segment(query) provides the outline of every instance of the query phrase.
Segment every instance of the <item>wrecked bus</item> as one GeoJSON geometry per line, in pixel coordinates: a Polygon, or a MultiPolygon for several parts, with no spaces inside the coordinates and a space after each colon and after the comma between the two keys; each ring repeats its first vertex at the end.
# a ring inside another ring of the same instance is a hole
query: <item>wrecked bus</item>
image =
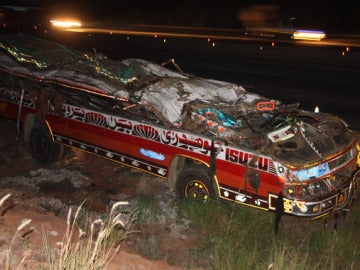
{"type": "Polygon", "coordinates": [[[99,53],[82,53],[56,43],[21,35],[0,35],[0,117],[16,121],[23,134],[24,139],[30,143],[32,154],[37,161],[45,165],[60,160],[64,147],[75,148],[137,169],[167,180],[170,188],[181,198],[193,198],[203,201],[218,198],[264,210],[293,215],[313,218],[325,215],[336,209],[344,208],[351,200],[359,183],[359,147],[353,134],[339,117],[323,113],[305,111],[299,108],[299,104],[286,104],[247,91],[241,86],[231,83],[202,78],[182,72],[173,60],[160,65],[140,59],[129,59],[114,61],[99,53]],[[164,64],[172,64],[173,68],[166,68],[164,64]]]}

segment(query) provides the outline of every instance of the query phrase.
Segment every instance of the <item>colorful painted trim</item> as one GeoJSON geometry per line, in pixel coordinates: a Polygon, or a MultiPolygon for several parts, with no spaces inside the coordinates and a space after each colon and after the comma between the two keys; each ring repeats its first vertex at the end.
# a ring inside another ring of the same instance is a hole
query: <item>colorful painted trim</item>
{"type": "Polygon", "coordinates": [[[248,205],[265,210],[268,210],[269,204],[268,199],[263,197],[257,196],[253,193],[237,190],[231,187],[223,185],[220,185],[220,197],[224,199],[228,200],[242,204],[248,205]]]}
{"type": "Polygon", "coordinates": [[[62,135],[53,134],[54,140],[59,143],[63,144],[80,149],[87,152],[103,157],[122,164],[142,170],[162,178],[166,178],[167,172],[167,168],[160,166],[141,160],[137,159],[133,157],[112,151],[112,150],[100,148],[96,146],[73,139],[66,137],[60,136],[62,135]]]}

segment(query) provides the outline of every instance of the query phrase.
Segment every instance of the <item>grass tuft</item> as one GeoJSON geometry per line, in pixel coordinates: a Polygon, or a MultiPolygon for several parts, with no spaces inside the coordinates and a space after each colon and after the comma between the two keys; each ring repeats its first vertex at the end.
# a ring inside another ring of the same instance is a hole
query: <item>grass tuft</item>
{"type": "MultiPolygon", "coordinates": [[[[20,233],[31,223],[31,219],[24,219],[19,225],[16,230],[11,240],[8,248],[7,249],[5,259],[5,270],[10,270],[11,268],[11,261],[12,249],[15,242],[19,235],[24,235],[28,233],[20,233]]],[[[0,203],[0,207],[2,207],[2,206],[7,199],[12,195],[9,193],[1,198],[0,203]]],[[[26,256],[24,256],[19,264],[19,267],[22,266],[26,258],[26,256]]]]}
{"type": "Polygon", "coordinates": [[[359,202],[354,206],[354,210],[346,216],[336,217],[329,217],[327,221],[330,225],[325,227],[326,222],[321,220],[313,221],[297,217],[284,216],[277,236],[274,231],[274,217],[273,213],[255,210],[249,207],[227,203],[213,201],[208,204],[197,204],[191,201],[184,200],[177,204],[182,214],[192,221],[191,228],[199,233],[198,244],[188,252],[199,267],[207,269],[270,269],[275,270],[290,269],[360,269],[360,222],[359,207],[359,202]],[[338,225],[336,231],[332,225],[335,221],[338,225]]]}
{"type": "Polygon", "coordinates": [[[83,205],[80,205],[74,214],[72,208],[69,209],[67,219],[67,228],[61,243],[58,243],[59,249],[51,247],[46,233],[44,233],[44,250],[46,255],[50,270],[66,269],[73,270],[94,270],[105,269],[119,250],[120,246],[117,242],[125,238],[129,228],[121,218],[121,212],[117,213],[120,206],[127,205],[127,202],[119,202],[114,204],[110,211],[108,218],[104,219],[97,219],[93,221],[87,226],[90,230],[88,233],[78,226],[79,218],[83,205]],[[117,241],[112,241],[112,237],[115,233],[117,241]]]}
{"type": "Polygon", "coordinates": [[[163,218],[165,215],[164,211],[161,208],[157,199],[152,196],[146,195],[139,195],[137,196],[136,205],[136,209],[134,214],[136,215],[136,219],[138,223],[151,223],[155,224],[159,222],[161,218],[163,218]]]}

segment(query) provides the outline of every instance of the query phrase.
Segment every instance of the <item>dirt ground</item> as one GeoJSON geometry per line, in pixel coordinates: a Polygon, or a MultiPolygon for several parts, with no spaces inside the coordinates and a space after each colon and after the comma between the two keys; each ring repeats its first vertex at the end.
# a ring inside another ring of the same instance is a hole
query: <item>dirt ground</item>
{"type": "Polygon", "coordinates": [[[10,258],[11,269],[47,269],[47,259],[44,252],[44,233],[48,235],[50,246],[55,247],[57,243],[62,241],[66,228],[67,216],[69,207],[75,208],[84,201],[93,218],[97,218],[107,214],[111,205],[118,201],[129,201],[130,212],[135,210],[131,206],[137,194],[157,193],[161,195],[159,201],[162,206],[162,211],[166,212],[166,220],[161,217],[155,222],[148,219],[140,224],[134,224],[130,227],[130,231],[137,231],[120,242],[120,250],[107,269],[174,269],[188,269],[192,267],[188,255],[188,251],[196,242],[196,235],[189,227],[189,222],[178,216],[172,207],[174,196],[169,190],[164,180],[156,178],[109,161],[78,151],[70,151],[63,160],[45,168],[34,161],[29,150],[29,146],[21,139],[14,141],[17,135],[15,123],[0,120],[0,201],[6,194],[12,194],[3,204],[0,209],[0,268],[5,267],[6,259],[10,258]],[[31,219],[30,223],[19,231],[20,225],[27,219],[31,219]]]}

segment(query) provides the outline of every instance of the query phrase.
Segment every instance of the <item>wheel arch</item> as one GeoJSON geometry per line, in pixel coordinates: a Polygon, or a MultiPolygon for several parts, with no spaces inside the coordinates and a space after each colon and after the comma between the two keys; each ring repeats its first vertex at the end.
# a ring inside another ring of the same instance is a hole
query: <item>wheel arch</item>
{"type": "Polygon", "coordinates": [[[172,160],[171,164],[169,168],[168,181],[170,189],[173,191],[175,190],[178,178],[178,177],[183,169],[187,168],[194,167],[202,167],[207,170],[209,170],[210,166],[209,164],[201,160],[191,157],[183,155],[176,155],[172,160]]]}
{"type": "MultiPolygon", "coordinates": [[[[30,138],[30,134],[32,129],[35,125],[39,125],[41,123],[39,123],[37,115],[33,113],[29,113],[25,116],[23,124],[24,126],[24,139],[27,143],[28,142],[30,138]]],[[[52,140],[54,141],[52,129],[50,125],[46,119],[43,124],[47,127],[50,133],[52,140]]]]}

